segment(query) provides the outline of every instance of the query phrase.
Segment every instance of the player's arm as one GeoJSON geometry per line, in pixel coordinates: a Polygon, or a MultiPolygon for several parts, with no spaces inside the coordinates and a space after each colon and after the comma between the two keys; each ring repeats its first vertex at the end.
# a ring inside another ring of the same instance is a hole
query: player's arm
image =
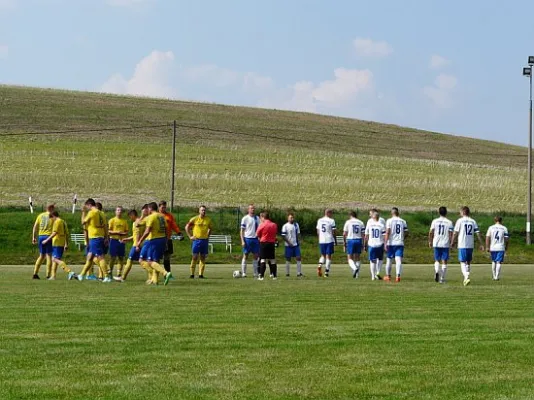
{"type": "Polygon", "coordinates": [[[68,228],[67,224],[64,221],[65,235],[65,244],[64,249],[66,250],[68,249],[71,238],[70,231],[68,228]]]}
{"type": "Polygon", "coordinates": [[[332,228],[332,235],[334,239],[334,243],[336,247],[338,245],[337,240],[337,235],[336,237],[337,229],[334,225],[332,228]]]}
{"type": "Polygon", "coordinates": [[[483,251],[485,250],[484,242],[480,233],[481,232],[477,230],[476,233],[478,241],[480,245],[480,250],[483,251]]]}
{"type": "Polygon", "coordinates": [[[505,252],[509,251],[508,250],[509,242],[509,235],[507,231],[505,231],[505,235],[504,239],[505,243],[505,252]]]}
{"type": "Polygon", "coordinates": [[[143,234],[138,240],[138,241],[135,245],[137,251],[141,250],[140,249],[140,243],[143,243],[144,241],[149,235],[152,229],[152,227],[147,225],[147,226],[143,234]]]}
{"type": "Polygon", "coordinates": [[[55,230],[48,238],[43,241],[43,244],[46,244],[53,240],[53,238],[57,236],[58,233],[55,230]]]}
{"type": "Polygon", "coordinates": [[[241,224],[240,234],[241,244],[243,248],[245,245],[245,237],[244,239],[245,228],[243,222],[243,220],[241,224]]]}
{"type": "Polygon", "coordinates": [[[174,216],[170,213],[169,214],[170,218],[169,220],[169,224],[171,231],[176,233],[178,235],[182,234],[181,233],[181,231],[175,220],[174,216]]]}
{"type": "Polygon", "coordinates": [[[409,235],[409,230],[407,224],[405,223],[403,227],[404,233],[404,239],[406,239],[409,235]]]}
{"type": "MultiPolygon", "coordinates": [[[[289,245],[291,246],[292,244],[289,240],[287,236],[287,231],[283,229],[282,228],[281,235],[282,239],[289,245]]],[[[298,237],[298,232],[297,235],[298,237]]]]}
{"type": "Polygon", "coordinates": [[[428,242],[429,248],[432,248],[434,236],[434,228],[432,225],[428,235],[428,242]]]}
{"type": "Polygon", "coordinates": [[[492,232],[489,228],[486,234],[485,243],[485,247],[487,252],[490,252],[490,241],[492,232]]]}
{"type": "Polygon", "coordinates": [[[191,241],[197,239],[193,236],[192,231],[192,229],[194,225],[194,218],[187,223],[185,229],[187,234],[191,241]]]}

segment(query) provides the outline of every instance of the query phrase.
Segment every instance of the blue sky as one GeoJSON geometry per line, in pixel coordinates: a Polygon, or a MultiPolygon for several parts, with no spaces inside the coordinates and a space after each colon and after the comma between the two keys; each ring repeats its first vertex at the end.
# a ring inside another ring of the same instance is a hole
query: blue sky
{"type": "Polygon", "coordinates": [[[528,81],[520,74],[528,56],[534,54],[534,2],[525,0],[503,1],[444,1],[272,0],[268,1],[216,0],[0,0],[0,83],[132,94],[314,112],[373,120],[462,135],[526,145],[528,122],[528,81]]]}

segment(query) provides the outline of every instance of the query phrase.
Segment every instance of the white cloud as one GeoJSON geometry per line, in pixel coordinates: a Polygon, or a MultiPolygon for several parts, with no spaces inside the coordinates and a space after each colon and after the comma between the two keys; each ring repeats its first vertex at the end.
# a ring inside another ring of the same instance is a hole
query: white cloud
{"type": "Polygon", "coordinates": [[[9,47],[6,45],[4,45],[0,44],[0,59],[6,59],[8,57],[9,51],[9,47]]]}
{"type": "Polygon", "coordinates": [[[446,74],[439,74],[435,80],[434,85],[424,87],[423,90],[424,95],[430,99],[436,107],[444,109],[452,107],[453,103],[452,95],[457,86],[457,79],[455,76],[446,74]]]}
{"type": "Polygon", "coordinates": [[[253,72],[249,72],[244,75],[243,80],[243,88],[246,92],[250,92],[252,93],[257,92],[261,92],[273,89],[275,85],[274,80],[270,77],[261,75],[253,72]]]}
{"type": "Polygon", "coordinates": [[[439,69],[447,66],[450,64],[450,60],[447,59],[439,55],[433,55],[430,60],[430,68],[435,69],[439,69]]]}
{"type": "Polygon", "coordinates": [[[185,68],[181,73],[186,78],[191,81],[200,82],[204,84],[211,85],[218,87],[223,87],[230,86],[237,83],[240,78],[240,74],[238,72],[224,68],[209,64],[211,65],[202,65],[185,68]]]}
{"type": "Polygon", "coordinates": [[[335,79],[319,83],[317,87],[313,91],[313,96],[317,101],[330,106],[337,106],[342,105],[351,100],[361,92],[371,88],[373,84],[373,75],[371,71],[367,70],[358,70],[354,69],[336,68],[334,72],[335,79]]]}
{"type": "Polygon", "coordinates": [[[112,6],[121,7],[134,7],[143,5],[148,4],[153,2],[153,0],[107,0],[107,3],[112,6]]]}
{"type": "Polygon", "coordinates": [[[169,74],[174,62],[174,54],[170,51],[164,52],[155,50],[149,55],[143,58],[136,66],[132,77],[129,79],[124,78],[121,74],[116,74],[110,77],[101,87],[100,91],[108,93],[124,94],[157,97],[171,98],[176,97],[176,91],[169,83],[169,74]]]}
{"type": "Polygon", "coordinates": [[[368,38],[357,38],[353,41],[353,45],[357,55],[364,57],[383,57],[387,56],[393,52],[392,48],[387,42],[383,41],[374,41],[368,38]]]}

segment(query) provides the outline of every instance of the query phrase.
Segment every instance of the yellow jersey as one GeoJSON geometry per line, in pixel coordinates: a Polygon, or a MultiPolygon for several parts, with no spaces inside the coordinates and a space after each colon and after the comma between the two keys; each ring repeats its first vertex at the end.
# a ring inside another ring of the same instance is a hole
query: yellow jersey
{"type": "MultiPolygon", "coordinates": [[[[146,229],[146,219],[138,219],[133,225],[133,240],[134,246],[136,245],[138,241],[144,233],[146,229]]],[[[139,243],[139,246],[143,244],[139,243]]]]}
{"type": "Polygon", "coordinates": [[[108,224],[110,233],[111,231],[123,232],[125,235],[111,234],[110,234],[110,238],[119,240],[122,239],[129,231],[129,226],[127,221],[128,220],[120,218],[114,217],[109,220],[109,224],[108,224]]]}
{"type": "Polygon", "coordinates": [[[97,209],[93,209],[88,212],[84,220],[85,228],[88,232],[89,239],[100,238],[105,238],[106,217],[103,212],[97,209]]]}
{"type": "Polygon", "coordinates": [[[36,224],[38,224],[39,228],[39,236],[50,236],[52,233],[52,229],[53,223],[49,213],[48,212],[44,212],[40,214],[39,214],[36,219],[36,224]]]}
{"type": "Polygon", "coordinates": [[[211,218],[206,216],[204,217],[197,216],[192,218],[191,218],[188,224],[193,226],[192,232],[194,237],[198,239],[209,239],[210,230],[212,229],[212,223],[211,218]]]}
{"type": "Polygon", "coordinates": [[[157,212],[156,212],[149,215],[146,219],[146,227],[151,229],[149,234],[147,240],[162,238],[166,238],[166,228],[167,226],[166,221],[163,215],[157,212]]]}
{"type": "Polygon", "coordinates": [[[56,234],[52,240],[52,245],[55,247],[65,247],[69,234],[68,227],[65,221],[60,218],[56,218],[53,224],[53,230],[56,234]]]}

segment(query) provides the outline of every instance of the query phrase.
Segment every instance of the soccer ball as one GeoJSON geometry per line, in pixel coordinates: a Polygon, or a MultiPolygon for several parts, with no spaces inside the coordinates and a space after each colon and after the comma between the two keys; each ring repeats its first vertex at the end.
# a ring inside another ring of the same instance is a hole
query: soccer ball
{"type": "Polygon", "coordinates": [[[239,270],[235,270],[234,272],[233,270],[233,278],[241,278],[241,272],[239,270]]]}

